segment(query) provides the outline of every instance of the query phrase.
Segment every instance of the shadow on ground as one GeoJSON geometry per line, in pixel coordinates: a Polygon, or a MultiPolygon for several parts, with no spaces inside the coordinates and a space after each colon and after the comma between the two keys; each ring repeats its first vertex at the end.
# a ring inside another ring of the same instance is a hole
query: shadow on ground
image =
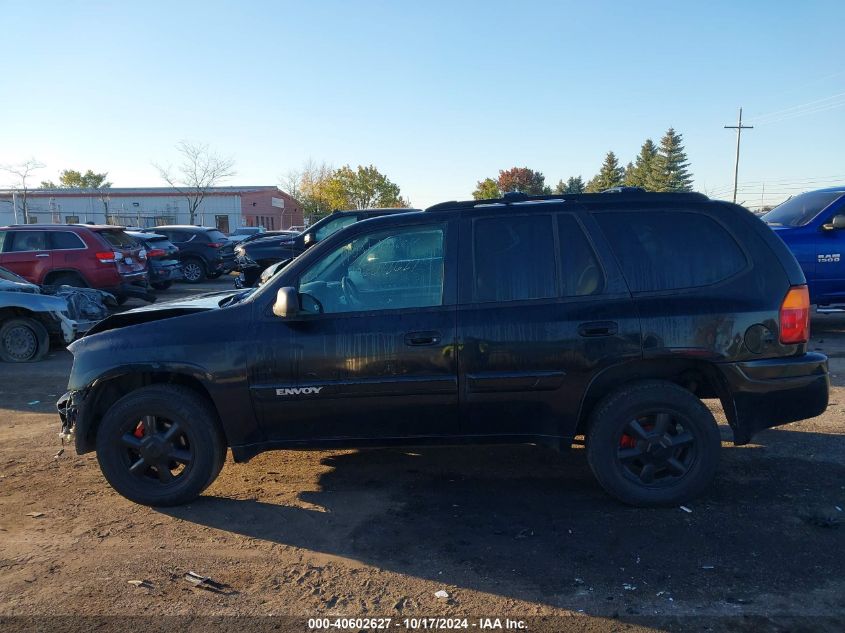
{"type": "MultiPolygon", "coordinates": [[[[301,499],[320,509],[312,510],[258,501],[205,497],[190,506],[166,510],[171,516],[248,537],[354,559],[370,565],[450,585],[602,615],[634,616],[685,601],[707,604],[717,611],[749,610],[763,594],[779,595],[784,614],[799,609],[795,598],[844,586],[845,525],[838,525],[835,506],[845,504],[845,437],[779,430],[761,433],[758,447],[724,449],[719,479],[708,495],[691,504],[689,508],[639,509],[622,506],[606,496],[595,484],[581,449],[562,456],[538,447],[491,447],[364,450],[330,457],[322,463],[330,468],[319,481],[321,491],[301,494],[301,499]],[[836,463],[816,454],[822,445],[840,458],[836,463]]],[[[830,607],[834,613],[845,613],[845,597],[840,592],[830,607]]]]}

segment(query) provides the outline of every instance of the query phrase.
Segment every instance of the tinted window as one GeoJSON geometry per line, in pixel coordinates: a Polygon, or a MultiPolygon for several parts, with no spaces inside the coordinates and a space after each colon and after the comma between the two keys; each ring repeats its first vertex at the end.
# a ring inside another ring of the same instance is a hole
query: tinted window
{"type": "Polygon", "coordinates": [[[718,282],[742,270],[747,264],[745,256],[732,236],[718,223],[704,214],[669,212],[619,212],[599,213],[595,216],[608,238],[621,266],[631,291],[649,291],[701,286],[718,282]]]}
{"type": "Polygon", "coordinates": [[[300,291],[318,300],[326,313],[423,307],[441,305],[444,279],[443,262],[444,229],[441,225],[404,227],[360,236],[326,254],[303,275],[300,281],[300,291]]]}
{"type": "Polygon", "coordinates": [[[817,216],[821,211],[835,200],[843,195],[843,192],[825,192],[817,191],[801,194],[791,198],[763,216],[763,220],[769,224],[789,226],[803,226],[817,216]]]}
{"type": "Polygon", "coordinates": [[[228,237],[222,232],[218,230],[211,230],[204,233],[210,242],[226,242],[230,241],[228,237]]]}
{"type": "Polygon", "coordinates": [[[356,216],[351,215],[349,216],[344,216],[330,221],[318,228],[315,233],[315,240],[319,242],[325,239],[339,230],[357,222],[356,216]]]}
{"type": "Polygon", "coordinates": [[[604,275],[594,252],[587,238],[577,220],[572,215],[560,215],[558,218],[559,246],[561,265],[561,283],[563,296],[583,296],[601,293],[604,286],[604,275]]]}
{"type": "Polygon", "coordinates": [[[55,231],[50,234],[53,249],[81,249],[86,247],[79,236],[72,232],[68,231],[55,231]]]}
{"type": "Polygon", "coordinates": [[[116,230],[105,230],[103,231],[99,231],[99,235],[111,246],[117,248],[133,248],[137,246],[137,243],[128,235],[124,231],[116,230]]]}
{"type": "Polygon", "coordinates": [[[40,231],[13,231],[7,239],[4,248],[4,252],[23,252],[47,250],[47,236],[46,232],[40,231]]]}
{"type": "Polygon", "coordinates": [[[554,244],[551,215],[527,215],[477,219],[473,224],[474,238],[473,248],[474,264],[474,300],[478,302],[495,302],[556,297],[554,244]]]}

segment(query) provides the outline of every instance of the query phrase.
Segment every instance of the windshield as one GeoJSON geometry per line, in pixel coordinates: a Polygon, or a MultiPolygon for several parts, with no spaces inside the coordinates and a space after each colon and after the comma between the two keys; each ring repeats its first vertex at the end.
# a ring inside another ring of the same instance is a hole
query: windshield
{"type": "Polygon", "coordinates": [[[804,193],[789,199],[763,216],[765,222],[772,225],[797,227],[806,225],[824,209],[845,193],[845,192],[812,192],[804,193]]]}

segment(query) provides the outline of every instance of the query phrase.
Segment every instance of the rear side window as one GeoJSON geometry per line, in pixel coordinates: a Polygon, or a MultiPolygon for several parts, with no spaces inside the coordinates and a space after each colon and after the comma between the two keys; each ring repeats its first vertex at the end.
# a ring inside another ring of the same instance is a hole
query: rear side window
{"type": "Polygon", "coordinates": [[[218,230],[212,230],[205,232],[209,242],[226,242],[230,241],[228,237],[222,232],[218,230]]]}
{"type": "Polygon", "coordinates": [[[99,231],[99,235],[112,247],[124,249],[125,248],[133,248],[137,247],[137,243],[127,234],[123,231],[115,230],[106,230],[102,231],[99,231]]]}
{"type": "Polygon", "coordinates": [[[78,235],[70,231],[55,231],[50,234],[50,237],[53,249],[59,250],[78,249],[84,249],[86,246],[78,235]]]}
{"type": "Polygon", "coordinates": [[[26,252],[47,250],[48,246],[47,233],[43,231],[32,231],[24,230],[18,231],[10,232],[5,241],[4,245],[3,252],[26,252]]]}
{"type": "Polygon", "coordinates": [[[747,263],[744,253],[730,234],[716,221],[702,214],[676,211],[658,212],[613,212],[597,213],[595,217],[609,240],[632,292],[656,291],[704,286],[724,280],[745,268],[747,263]]]}
{"type": "Polygon", "coordinates": [[[596,256],[587,238],[577,220],[572,215],[559,215],[558,220],[559,246],[561,265],[562,296],[583,296],[601,293],[604,287],[604,276],[596,256]]]}
{"type": "Polygon", "coordinates": [[[501,302],[532,299],[549,298],[556,296],[554,241],[551,215],[527,215],[496,218],[480,218],[473,222],[473,251],[474,265],[473,294],[475,302],[501,302]]]}

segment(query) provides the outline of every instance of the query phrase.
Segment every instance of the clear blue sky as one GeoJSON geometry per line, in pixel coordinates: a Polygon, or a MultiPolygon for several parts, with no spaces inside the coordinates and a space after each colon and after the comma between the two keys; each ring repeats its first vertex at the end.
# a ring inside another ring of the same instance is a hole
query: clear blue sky
{"type": "Polygon", "coordinates": [[[734,122],[738,105],[762,124],[744,135],[740,180],[748,184],[739,199],[759,205],[762,181],[773,200],[800,188],[845,181],[845,2],[678,2],[496,2],[492,1],[184,2],[52,2],[0,0],[0,165],[35,157],[48,165],[37,178],[55,178],[61,168],[108,170],[115,186],[162,185],[151,161],[174,161],[173,145],[181,139],[205,142],[236,160],[238,175],[228,184],[274,184],[308,158],[333,164],[376,164],[416,206],[469,196],[478,180],[515,165],[541,170],[551,185],[574,174],[592,177],[611,148],[627,163],[647,136],[657,140],[670,125],[682,132],[698,189],[726,193],[733,175],[734,133],[721,127],[734,122]]]}

